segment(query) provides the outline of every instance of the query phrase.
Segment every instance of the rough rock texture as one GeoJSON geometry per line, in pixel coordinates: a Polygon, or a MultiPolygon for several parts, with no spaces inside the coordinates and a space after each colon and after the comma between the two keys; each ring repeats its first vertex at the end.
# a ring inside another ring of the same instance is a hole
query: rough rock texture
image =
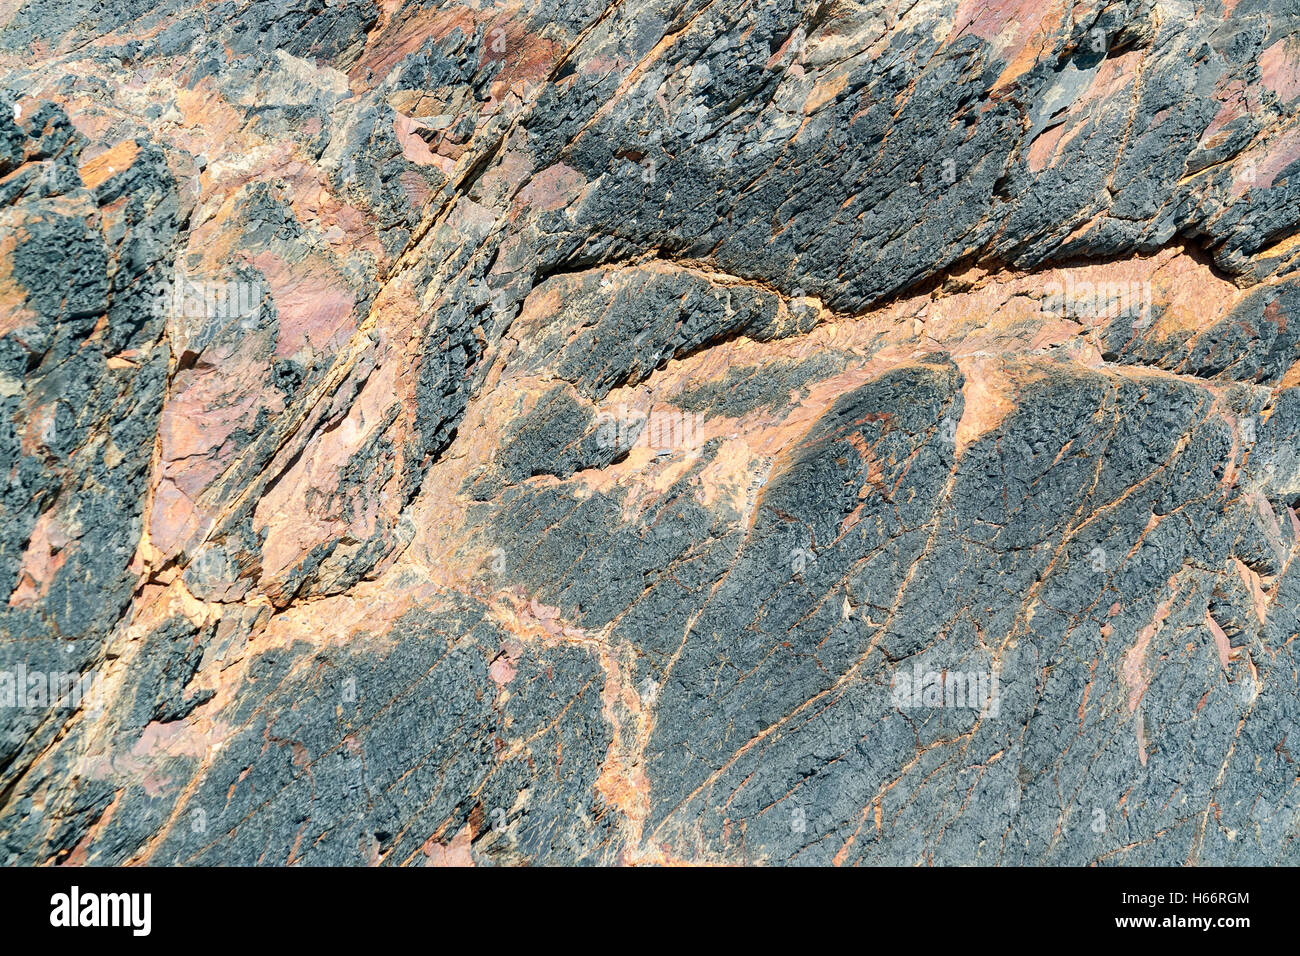
{"type": "Polygon", "coordinates": [[[533,5],[482,0],[15,0],[0,18],[0,862],[119,864],[757,863],[1258,864],[1300,863],[1300,766],[1291,750],[1300,701],[1300,177],[1300,8],[1285,0],[1005,0],[543,0],[533,5]],[[978,707],[945,693],[952,674],[981,676],[978,707]],[[51,690],[55,674],[90,684],[77,700],[51,690]],[[899,691],[938,673],[938,695],[899,691]]]}

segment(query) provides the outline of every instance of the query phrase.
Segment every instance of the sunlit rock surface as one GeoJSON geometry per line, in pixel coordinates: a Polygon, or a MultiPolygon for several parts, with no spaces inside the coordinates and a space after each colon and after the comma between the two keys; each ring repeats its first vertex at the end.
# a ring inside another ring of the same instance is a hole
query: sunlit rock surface
{"type": "Polygon", "coordinates": [[[0,10],[0,862],[122,864],[1257,864],[1298,863],[1300,660],[1300,12],[1280,2],[621,1],[264,0],[17,0],[0,10]]]}

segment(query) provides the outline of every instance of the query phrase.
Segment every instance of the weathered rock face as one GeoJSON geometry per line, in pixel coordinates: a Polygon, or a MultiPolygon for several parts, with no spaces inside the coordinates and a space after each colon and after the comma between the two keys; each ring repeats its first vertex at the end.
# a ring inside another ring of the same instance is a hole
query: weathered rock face
{"type": "Polygon", "coordinates": [[[0,13],[0,716],[0,861],[27,863],[1300,863],[1300,775],[1289,741],[1300,717],[1300,12],[1284,2],[925,2],[636,0],[526,4],[429,0],[117,0],[10,4],[0,13]]]}

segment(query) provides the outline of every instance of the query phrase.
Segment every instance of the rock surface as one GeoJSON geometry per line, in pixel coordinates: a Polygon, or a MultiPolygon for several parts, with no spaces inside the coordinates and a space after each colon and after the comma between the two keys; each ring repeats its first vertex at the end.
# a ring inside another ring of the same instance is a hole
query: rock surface
{"type": "Polygon", "coordinates": [[[1300,719],[1300,174],[1300,12],[1282,0],[1005,0],[543,0],[533,5],[482,0],[20,0],[0,6],[0,858],[5,863],[291,864],[744,863],[789,864],[1300,864],[1300,773],[1289,741],[1300,719]]]}

